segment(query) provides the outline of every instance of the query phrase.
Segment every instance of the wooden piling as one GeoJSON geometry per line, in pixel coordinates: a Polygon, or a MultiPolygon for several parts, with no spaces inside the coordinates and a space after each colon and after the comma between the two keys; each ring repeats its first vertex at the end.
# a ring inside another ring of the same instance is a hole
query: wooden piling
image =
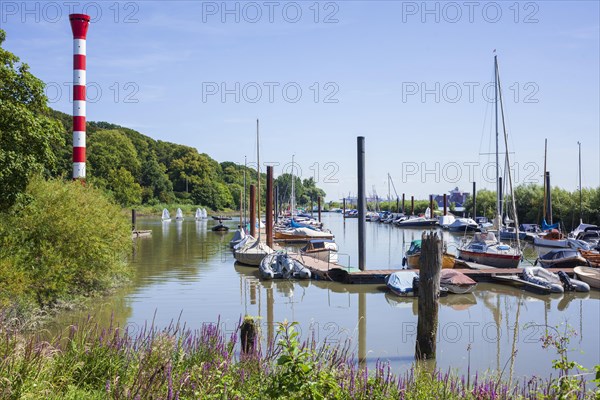
{"type": "Polygon", "coordinates": [[[364,271],[366,262],[366,239],[365,235],[366,231],[366,201],[365,178],[365,139],[362,135],[357,138],[357,177],[358,179],[357,186],[358,199],[357,197],[358,219],[358,266],[359,270],[364,271]]]}
{"type": "Polygon", "coordinates": [[[255,238],[257,237],[256,232],[256,186],[254,185],[250,185],[250,235],[255,238]]]}
{"type": "Polygon", "coordinates": [[[471,218],[476,221],[477,214],[476,211],[477,210],[476,203],[476,196],[477,198],[476,191],[476,183],[474,180],[473,185],[473,203],[472,207],[473,207],[472,211],[473,213],[473,217],[471,218]]]}
{"type": "Polygon", "coordinates": [[[411,215],[414,215],[414,196],[411,196],[411,215]]]}
{"type": "Polygon", "coordinates": [[[254,318],[246,315],[243,322],[240,327],[241,350],[243,354],[251,354],[254,352],[256,343],[258,342],[258,325],[254,318]]]}
{"type": "Polygon", "coordinates": [[[447,214],[447,194],[444,193],[443,198],[443,215],[446,216],[447,214]]]}
{"type": "Polygon", "coordinates": [[[429,198],[430,217],[430,218],[434,218],[433,198],[433,195],[430,195],[429,198]]]}
{"type": "Polygon", "coordinates": [[[439,306],[438,301],[440,285],[440,277],[442,261],[442,238],[434,232],[422,234],[422,241],[420,261],[419,286],[418,313],[417,338],[415,350],[415,358],[420,360],[429,359],[434,359],[436,356],[436,340],[438,324],[438,316],[439,306]]]}
{"type": "Polygon", "coordinates": [[[273,166],[267,166],[267,177],[266,190],[267,194],[266,203],[266,225],[265,229],[267,246],[273,248],[273,166]]]}
{"type": "Polygon", "coordinates": [[[317,197],[318,211],[318,221],[321,222],[321,196],[319,196],[317,197]]]}
{"type": "Polygon", "coordinates": [[[396,212],[399,213],[400,213],[399,197],[397,197],[396,202],[396,212]]]}
{"type": "Polygon", "coordinates": [[[405,193],[403,193],[402,196],[402,213],[405,214],[406,214],[405,211],[405,193]]]}
{"type": "Polygon", "coordinates": [[[132,227],[132,231],[136,231],[136,210],[134,209],[132,209],[131,216],[132,227]]]}

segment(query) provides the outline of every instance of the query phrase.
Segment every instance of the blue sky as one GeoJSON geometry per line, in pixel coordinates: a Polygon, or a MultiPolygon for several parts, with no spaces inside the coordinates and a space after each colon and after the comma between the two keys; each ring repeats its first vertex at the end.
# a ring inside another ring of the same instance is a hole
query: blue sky
{"type": "Polygon", "coordinates": [[[88,119],[108,121],[133,128],[154,138],[193,146],[220,161],[255,161],[255,119],[261,120],[261,161],[277,163],[277,175],[294,155],[304,177],[315,176],[332,201],[356,190],[356,136],[366,136],[367,189],[387,196],[387,173],[391,173],[397,192],[424,198],[431,193],[442,193],[458,186],[468,191],[474,178],[480,187],[493,188],[492,142],[491,105],[483,89],[493,78],[493,49],[499,58],[511,157],[518,182],[540,181],[543,169],[544,138],[548,138],[548,166],[554,184],[573,190],[577,188],[577,141],[582,141],[583,186],[600,186],[600,64],[600,10],[598,1],[486,2],[402,2],[398,1],[278,2],[202,2],[198,1],[78,2],[1,2],[0,27],[8,32],[5,47],[27,61],[33,73],[48,83],[48,95],[54,108],[70,114],[69,89],[72,73],[72,39],[68,20],[69,6],[76,12],[88,11],[93,20],[88,35],[88,93],[96,99],[88,103],[88,119]]]}

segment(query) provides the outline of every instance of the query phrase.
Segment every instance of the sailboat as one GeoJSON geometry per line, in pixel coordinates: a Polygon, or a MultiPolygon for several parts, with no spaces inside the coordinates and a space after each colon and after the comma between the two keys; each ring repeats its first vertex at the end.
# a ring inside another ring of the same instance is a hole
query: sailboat
{"type": "Polygon", "coordinates": [[[183,221],[184,219],[183,214],[181,208],[178,208],[176,212],[176,221],[183,221]]]}
{"type": "Polygon", "coordinates": [[[202,220],[203,219],[202,214],[202,210],[199,208],[198,207],[195,213],[195,220],[198,221],[202,220]]]}
{"type": "MultiPolygon", "coordinates": [[[[260,157],[259,134],[259,120],[257,119],[256,131],[257,139],[257,171],[258,179],[257,183],[258,187],[257,194],[257,214],[259,223],[258,226],[258,238],[255,239],[248,235],[244,246],[234,249],[234,258],[241,263],[252,266],[259,266],[262,260],[268,255],[274,253],[274,250],[261,241],[260,218],[260,157]]],[[[255,223],[255,221],[251,221],[251,223],[255,223]]]]}
{"type": "Polygon", "coordinates": [[[171,221],[171,217],[169,213],[168,209],[165,208],[164,210],[163,208],[161,220],[164,222],[169,222],[171,221]]]}
{"type": "MultiPolygon", "coordinates": [[[[510,168],[507,168],[511,193],[512,207],[516,232],[516,237],[517,247],[515,248],[507,244],[501,243],[499,239],[491,232],[476,233],[471,241],[463,241],[457,250],[458,258],[498,268],[515,268],[519,265],[522,255],[520,248],[520,242],[518,228],[518,222],[514,194],[512,187],[512,178],[510,168]]],[[[510,166],[509,159],[508,142],[504,118],[504,110],[502,104],[497,56],[494,56],[495,98],[496,157],[497,197],[497,210],[496,224],[500,230],[502,222],[501,189],[499,171],[499,131],[498,104],[501,108],[503,129],[506,154],[506,164],[510,166]]]]}

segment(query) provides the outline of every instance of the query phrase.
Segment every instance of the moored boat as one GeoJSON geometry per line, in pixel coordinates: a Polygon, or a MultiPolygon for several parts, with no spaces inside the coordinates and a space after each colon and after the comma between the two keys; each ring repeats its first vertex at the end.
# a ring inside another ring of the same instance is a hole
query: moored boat
{"type": "Polygon", "coordinates": [[[256,239],[252,240],[247,240],[246,244],[234,250],[234,258],[240,263],[252,266],[259,266],[264,257],[274,252],[274,250],[269,247],[265,244],[256,239]]]}
{"type": "Polygon", "coordinates": [[[596,268],[584,267],[579,266],[574,268],[574,271],[577,277],[582,281],[586,283],[591,287],[596,289],[600,289],[600,269],[596,268]]]}
{"type": "Polygon", "coordinates": [[[521,259],[521,253],[520,249],[511,247],[511,246],[497,241],[495,235],[489,231],[485,233],[475,233],[473,239],[460,245],[457,250],[458,258],[464,260],[499,268],[517,268],[521,259]]]}
{"type": "Polygon", "coordinates": [[[337,245],[333,240],[325,239],[311,239],[300,251],[303,256],[307,256],[331,263],[337,263],[338,259],[338,249],[337,245]]]}
{"type": "Polygon", "coordinates": [[[590,286],[585,282],[575,279],[570,278],[563,271],[559,271],[557,275],[541,267],[527,267],[523,269],[522,277],[523,279],[543,286],[547,286],[552,293],[561,293],[566,291],[589,292],[590,286]]]}
{"type": "Polygon", "coordinates": [[[278,252],[267,255],[261,261],[259,267],[259,273],[262,279],[288,279],[292,278],[299,279],[310,279],[311,273],[301,262],[291,257],[285,252],[278,251],[278,252]]]}
{"type": "Polygon", "coordinates": [[[304,227],[297,228],[292,228],[288,229],[278,230],[274,232],[274,238],[278,240],[283,240],[291,242],[302,242],[307,241],[313,239],[333,239],[333,234],[312,229],[304,227]]]}
{"type": "Polygon", "coordinates": [[[161,219],[164,222],[170,222],[171,220],[171,219],[169,211],[165,208],[164,210],[163,208],[161,219]]]}
{"type": "Polygon", "coordinates": [[[414,296],[417,291],[418,276],[416,272],[412,271],[401,270],[393,273],[389,275],[386,279],[386,285],[392,293],[398,296],[414,296]]]}
{"type": "MultiPolygon", "coordinates": [[[[413,240],[402,261],[402,266],[406,266],[412,269],[420,269],[421,239],[417,240],[413,240]]],[[[444,252],[442,256],[442,268],[447,269],[454,268],[455,260],[454,256],[445,252],[444,252]]]]}
{"type": "Polygon", "coordinates": [[[540,247],[569,248],[569,241],[561,232],[556,229],[553,229],[546,233],[546,234],[534,237],[533,242],[535,246],[540,247]]]}
{"type": "Polygon", "coordinates": [[[234,235],[230,241],[230,248],[232,249],[238,244],[242,242],[247,235],[243,229],[244,228],[239,228],[234,234],[234,235]]]}
{"type": "Polygon", "coordinates": [[[478,230],[479,226],[473,219],[469,218],[457,218],[453,223],[448,226],[448,230],[451,232],[472,232],[478,230]]]}
{"type": "Polygon", "coordinates": [[[578,251],[570,249],[553,249],[541,256],[536,260],[540,265],[546,268],[554,267],[555,268],[572,268],[576,266],[588,264],[586,260],[578,251]]]}
{"type": "Polygon", "coordinates": [[[450,269],[442,269],[440,276],[440,286],[447,289],[451,293],[459,294],[463,294],[472,292],[477,284],[474,280],[470,278],[466,275],[458,271],[450,269]]]}

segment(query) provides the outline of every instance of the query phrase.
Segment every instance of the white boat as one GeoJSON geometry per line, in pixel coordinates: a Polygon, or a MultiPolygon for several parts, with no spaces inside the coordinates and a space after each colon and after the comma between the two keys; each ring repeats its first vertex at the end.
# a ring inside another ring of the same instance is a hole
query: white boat
{"type": "Polygon", "coordinates": [[[170,214],[168,210],[165,208],[164,210],[163,208],[161,220],[164,222],[170,222],[171,220],[170,214]]]}
{"type": "Polygon", "coordinates": [[[176,221],[183,221],[184,219],[182,211],[179,207],[176,212],[176,221]]]}
{"type": "Polygon", "coordinates": [[[535,246],[540,247],[565,248],[569,248],[569,241],[561,232],[556,229],[554,229],[541,236],[534,237],[533,242],[535,246]]]}
{"type": "Polygon", "coordinates": [[[469,232],[477,230],[479,227],[477,223],[473,219],[469,218],[458,218],[452,223],[448,226],[448,230],[452,232],[464,232],[469,231],[469,232]]]}
{"type": "Polygon", "coordinates": [[[338,249],[337,245],[333,240],[325,239],[313,239],[308,242],[301,250],[302,255],[318,259],[325,262],[332,263],[338,263],[338,249]]]}
{"type": "Polygon", "coordinates": [[[392,293],[398,296],[414,296],[417,289],[415,279],[418,279],[418,275],[416,272],[404,270],[405,271],[398,271],[391,274],[386,278],[386,285],[392,293]]]}
{"type": "Polygon", "coordinates": [[[207,211],[204,207],[202,210],[202,219],[207,219],[208,217],[207,211]]]}
{"type": "Polygon", "coordinates": [[[198,207],[195,213],[195,220],[198,221],[203,219],[202,214],[202,210],[199,208],[198,207]]]}
{"type": "Polygon", "coordinates": [[[574,268],[574,272],[579,279],[586,283],[591,287],[596,289],[600,289],[600,268],[583,267],[579,266],[574,268]]]}
{"type": "Polygon", "coordinates": [[[329,232],[324,232],[304,227],[300,227],[298,228],[294,228],[275,231],[274,236],[275,239],[289,241],[305,241],[313,239],[333,239],[333,234],[329,232]]]}
{"type": "Polygon", "coordinates": [[[275,252],[269,247],[265,244],[256,239],[254,240],[249,240],[245,245],[238,248],[234,250],[234,258],[240,263],[252,266],[259,266],[264,257],[275,252]]]}
{"type": "Polygon", "coordinates": [[[439,217],[439,221],[438,222],[441,228],[442,227],[444,229],[448,229],[448,228],[451,224],[455,222],[456,218],[452,215],[444,215],[439,217]]]}
{"type": "Polygon", "coordinates": [[[289,256],[287,253],[279,251],[265,256],[260,263],[259,268],[260,277],[264,279],[288,279],[292,278],[299,279],[310,279],[311,273],[301,262],[289,256]]]}
{"type": "Polygon", "coordinates": [[[464,260],[499,268],[516,268],[521,260],[521,253],[520,249],[511,247],[510,245],[498,242],[494,234],[490,232],[485,233],[476,233],[471,240],[460,245],[457,250],[458,258],[464,260]]]}

